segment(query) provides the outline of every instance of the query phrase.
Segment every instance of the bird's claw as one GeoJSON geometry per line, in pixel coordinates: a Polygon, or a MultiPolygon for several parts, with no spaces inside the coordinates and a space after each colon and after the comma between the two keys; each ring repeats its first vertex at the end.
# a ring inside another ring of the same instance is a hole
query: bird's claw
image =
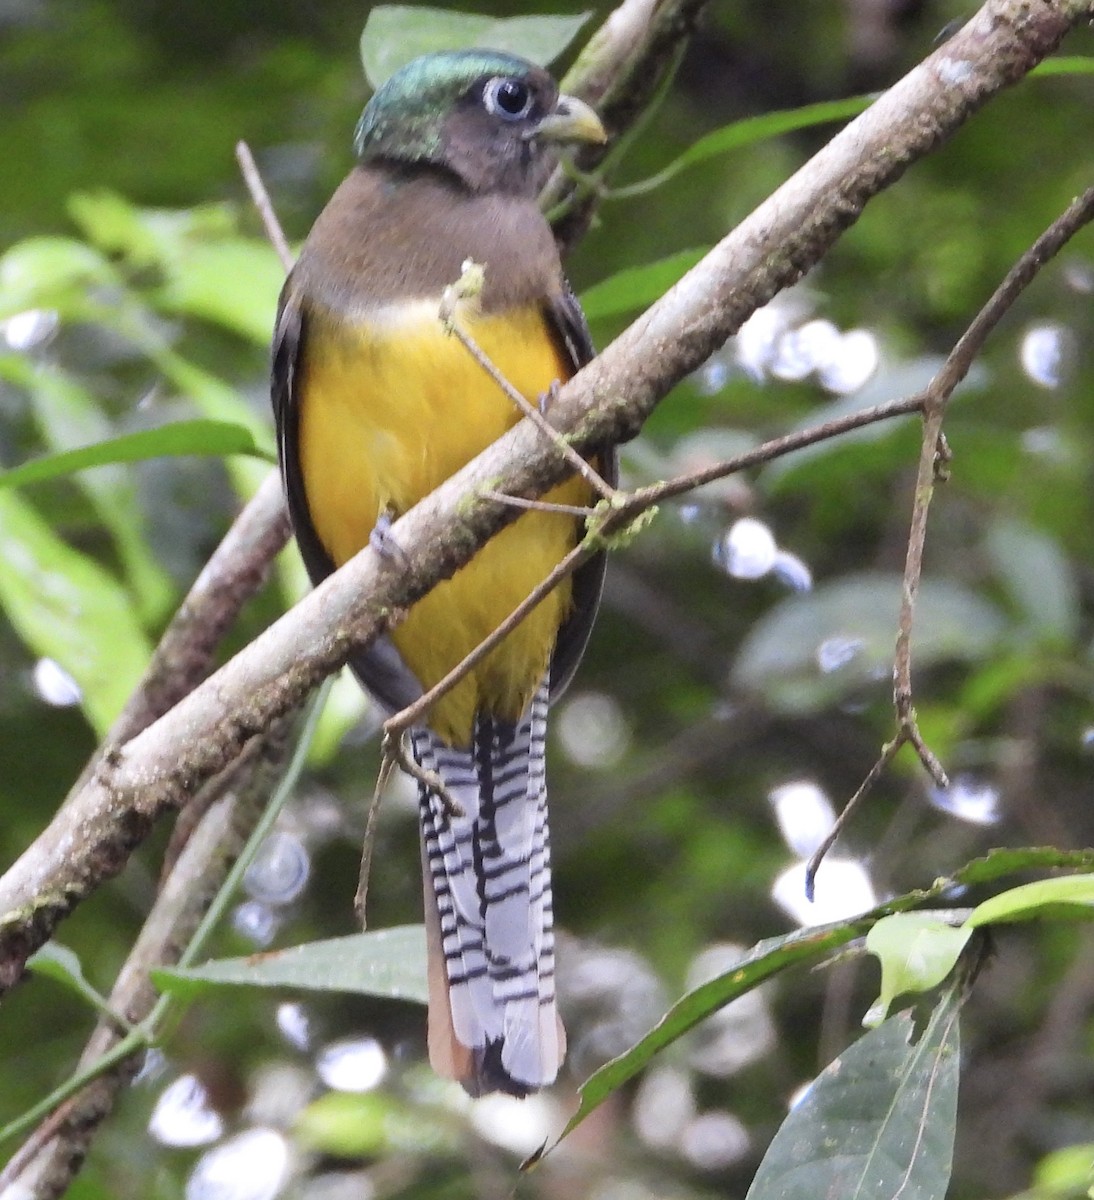
{"type": "Polygon", "coordinates": [[[557,399],[561,389],[561,384],[558,379],[554,379],[549,386],[547,390],[539,395],[537,406],[542,415],[546,415],[550,408],[557,399]]]}
{"type": "Polygon", "coordinates": [[[407,558],[406,553],[393,536],[391,530],[394,520],[390,511],[385,509],[380,514],[369,536],[369,545],[381,558],[399,565],[405,565],[407,558]]]}

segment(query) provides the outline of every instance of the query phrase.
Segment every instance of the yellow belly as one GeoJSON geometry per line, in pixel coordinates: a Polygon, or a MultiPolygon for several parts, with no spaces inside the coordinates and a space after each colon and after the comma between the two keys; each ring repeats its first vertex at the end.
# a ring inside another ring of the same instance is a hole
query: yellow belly
{"type": "MultiPolygon", "coordinates": [[[[309,510],[317,535],[337,566],[345,562],[366,544],[381,512],[404,513],[519,420],[514,406],[456,339],[444,332],[437,318],[437,304],[429,300],[398,317],[385,314],[373,324],[349,326],[314,317],[310,323],[298,391],[300,399],[299,455],[309,510]]],[[[578,529],[571,517],[532,511],[501,531],[462,569],[414,605],[392,637],[405,662],[424,688],[432,686],[487,636],[575,544],[578,529]]],[[[436,705],[428,723],[451,744],[468,745],[475,713],[481,711],[517,720],[545,672],[559,626],[571,601],[566,583],[545,600],[493,653],[436,705]]],[[[522,394],[534,401],[556,379],[566,379],[571,371],[549,335],[541,312],[532,309],[518,315],[461,319],[487,355],[522,394]]],[[[581,480],[569,480],[545,498],[568,505],[588,503],[588,487],[581,480]]]]}

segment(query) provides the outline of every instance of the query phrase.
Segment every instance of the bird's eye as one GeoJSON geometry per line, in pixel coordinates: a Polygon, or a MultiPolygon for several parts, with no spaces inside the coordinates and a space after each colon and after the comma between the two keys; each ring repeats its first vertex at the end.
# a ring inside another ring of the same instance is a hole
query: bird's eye
{"type": "Polygon", "coordinates": [[[484,88],[483,97],[484,104],[488,112],[509,121],[519,120],[527,116],[532,108],[533,98],[531,88],[522,79],[509,77],[499,77],[490,80],[484,88]]]}

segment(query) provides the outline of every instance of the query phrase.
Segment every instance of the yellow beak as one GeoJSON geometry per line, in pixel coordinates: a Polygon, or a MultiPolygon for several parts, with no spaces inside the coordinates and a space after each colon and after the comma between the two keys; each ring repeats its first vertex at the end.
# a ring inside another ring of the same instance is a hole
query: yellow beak
{"type": "Polygon", "coordinates": [[[550,142],[565,144],[580,143],[603,144],[608,140],[608,135],[598,115],[589,105],[575,97],[563,94],[558,97],[555,109],[538,123],[534,131],[534,136],[550,142]]]}

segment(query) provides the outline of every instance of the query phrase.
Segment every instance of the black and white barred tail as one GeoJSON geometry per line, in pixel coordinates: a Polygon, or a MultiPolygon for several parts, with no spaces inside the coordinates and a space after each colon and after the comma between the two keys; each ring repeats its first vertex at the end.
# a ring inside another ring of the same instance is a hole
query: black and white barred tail
{"type": "Polygon", "coordinates": [[[452,748],[425,727],[411,731],[413,755],[421,767],[438,775],[463,815],[454,814],[445,800],[423,784],[419,785],[429,962],[429,1048],[434,1070],[460,1081],[473,1096],[497,1090],[521,1097],[554,1081],[566,1048],[564,1033],[556,1012],[554,946],[545,777],[545,743],[548,691],[544,683],[518,725],[481,714],[476,720],[470,748],[452,748]]]}

